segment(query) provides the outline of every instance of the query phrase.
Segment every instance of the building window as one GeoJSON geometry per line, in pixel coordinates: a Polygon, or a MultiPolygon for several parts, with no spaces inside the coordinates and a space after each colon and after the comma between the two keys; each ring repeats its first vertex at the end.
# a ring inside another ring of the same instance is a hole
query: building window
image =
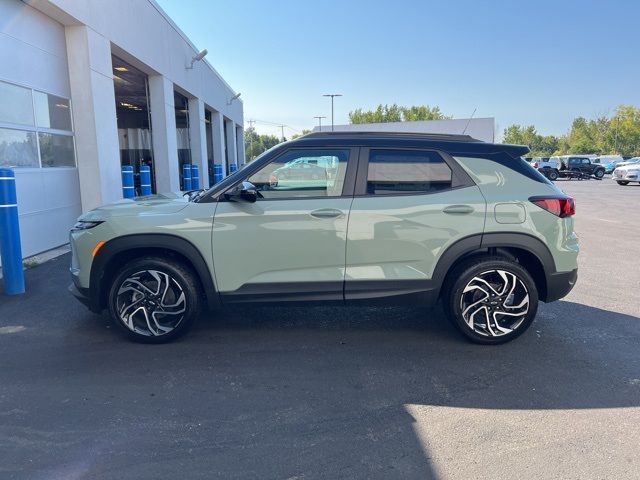
{"type": "Polygon", "coordinates": [[[34,125],[32,97],[32,93],[31,89],[26,88],[4,82],[0,82],[0,122],[19,125],[34,125]]]}
{"type": "Polygon", "coordinates": [[[36,133],[24,131],[0,128],[0,166],[21,167],[39,167],[36,133]]]}
{"type": "Polygon", "coordinates": [[[34,102],[36,118],[36,126],[51,129],[71,131],[72,129],[70,106],[69,100],[56,96],[37,91],[34,91],[34,102]]]}
{"type": "Polygon", "coordinates": [[[71,105],[68,99],[28,88],[0,81],[0,166],[23,168],[56,167],[76,167],[72,120],[71,105]]]}
{"type": "Polygon", "coordinates": [[[75,167],[75,162],[73,139],[71,136],[59,135],[39,132],[38,134],[40,149],[41,167],[75,167]]]}

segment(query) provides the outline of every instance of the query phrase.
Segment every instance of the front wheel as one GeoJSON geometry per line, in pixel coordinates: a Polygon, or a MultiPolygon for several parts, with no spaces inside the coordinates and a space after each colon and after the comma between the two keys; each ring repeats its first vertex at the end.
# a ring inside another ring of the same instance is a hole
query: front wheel
{"type": "Polygon", "coordinates": [[[629,184],[629,182],[627,181],[617,181],[618,185],[620,185],[625,186],[629,184]]]}
{"type": "Polygon", "coordinates": [[[558,179],[558,173],[556,170],[552,170],[548,172],[547,176],[549,180],[554,181],[558,179]]]}
{"type": "Polygon", "coordinates": [[[499,257],[484,257],[469,260],[458,267],[449,275],[450,280],[446,286],[443,295],[445,310],[450,320],[467,338],[476,343],[487,344],[498,344],[507,342],[516,338],[526,331],[535,318],[538,305],[538,294],[535,283],[529,273],[518,263],[499,257]]]}
{"type": "Polygon", "coordinates": [[[595,175],[596,178],[601,179],[604,177],[605,173],[605,171],[603,170],[596,170],[595,175]]]}
{"type": "Polygon", "coordinates": [[[123,267],[116,275],[109,292],[109,311],[112,318],[132,340],[144,343],[162,343],[170,341],[187,332],[199,315],[201,306],[201,296],[199,282],[191,270],[183,264],[175,260],[156,257],[145,257],[134,260],[123,267]]]}

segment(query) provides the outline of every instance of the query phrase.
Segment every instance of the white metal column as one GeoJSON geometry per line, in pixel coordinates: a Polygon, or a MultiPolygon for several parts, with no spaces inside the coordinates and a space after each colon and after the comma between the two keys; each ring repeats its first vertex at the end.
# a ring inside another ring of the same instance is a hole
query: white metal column
{"type": "Polygon", "coordinates": [[[110,44],[109,40],[86,26],[66,26],[65,31],[71,94],[73,108],[77,161],[82,209],[86,211],[107,203],[113,202],[122,198],[121,168],[110,44]]]}
{"type": "Polygon", "coordinates": [[[215,110],[211,112],[212,122],[213,157],[215,164],[221,164],[223,167],[223,176],[226,176],[226,169],[227,169],[225,157],[224,119],[221,113],[215,110]]]}
{"type": "Polygon", "coordinates": [[[234,162],[237,166],[237,155],[236,132],[235,123],[231,120],[225,119],[226,125],[226,145],[227,149],[228,161],[229,165],[234,164],[234,162]]]}
{"type": "Polygon", "coordinates": [[[156,182],[156,189],[158,193],[176,192],[180,190],[175,114],[173,82],[161,75],[149,76],[149,96],[152,130],[154,166],[156,182]]]}
{"type": "Polygon", "coordinates": [[[189,98],[189,116],[190,144],[192,163],[199,166],[200,184],[201,188],[208,188],[209,183],[207,153],[207,146],[204,102],[197,98],[189,98]]]}
{"type": "Polygon", "coordinates": [[[238,166],[239,168],[246,163],[245,153],[244,130],[242,126],[236,125],[236,140],[237,150],[238,166]]]}

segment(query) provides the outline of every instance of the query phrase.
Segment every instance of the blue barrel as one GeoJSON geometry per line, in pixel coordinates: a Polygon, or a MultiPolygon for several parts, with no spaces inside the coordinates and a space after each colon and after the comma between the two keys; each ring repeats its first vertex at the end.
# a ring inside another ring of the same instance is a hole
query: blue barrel
{"type": "Polygon", "coordinates": [[[133,166],[126,165],[122,167],[122,178],[123,198],[134,198],[135,196],[133,166]]]}
{"type": "Polygon", "coordinates": [[[231,163],[229,166],[229,170],[230,174],[231,174],[237,171],[237,164],[235,163],[231,163]]]}
{"type": "Polygon", "coordinates": [[[140,192],[142,196],[151,195],[152,192],[151,187],[151,175],[150,166],[146,165],[142,165],[140,168],[140,192]]]}
{"type": "Polygon", "coordinates": [[[25,292],[24,274],[23,270],[18,215],[15,177],[12,169],[0,168],[0,256],[2,267],[5,293],[9,295],[21,294],[25,292]]]}
{"type": "Polygon", "coordinates": [[[198,165],[193,164],[192,166],[191,164],[191,185],[192,189],[196,190],[200,189],[199,169],[198,165]]]}
{"type": "Polygon", "coordinates": [[[219,183],[223,178],[223,165],[221,164],[214,164],[214,183],[219,183]]]}
{"type": "Polygon", "coordinates": [[[191,175],[191,164],[187,163],[183,164],[183,186],[182,190],[187,191],[192,190],[191,175]]]}

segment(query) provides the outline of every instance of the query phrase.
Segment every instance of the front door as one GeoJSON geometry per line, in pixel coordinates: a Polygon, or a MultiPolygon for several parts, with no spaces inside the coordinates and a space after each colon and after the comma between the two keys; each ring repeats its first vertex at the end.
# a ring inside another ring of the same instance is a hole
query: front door
{"type": "Polygon", "coordinates": [[[315,148],[298,148],[285,151],[257,172],[244,179],[256,186],[260,198],[254,203],[243,203],[226,200],[223,195],[217,205],[214,220],[212,240],[215,273],[218,289],[224,302],[300,300],[339,300],[343,298],[347,221],[352,200],[353,176],[352,171],[356,157],[350,148],[319,149],[315,148]]]}
{"type": "Polygon", "coordinates": [[[345,296],[347,300],[396,295],[414,295],[427,300],[423,294],[433,288],[431,281],[437,261],[450,245],[466,237],[482,233],[485,219],[485,201],[479,189],[453,159],[437,152],[417,149],[362,149],[355,195],[350,214],[348,229],[345,286],[345,296]]]}

